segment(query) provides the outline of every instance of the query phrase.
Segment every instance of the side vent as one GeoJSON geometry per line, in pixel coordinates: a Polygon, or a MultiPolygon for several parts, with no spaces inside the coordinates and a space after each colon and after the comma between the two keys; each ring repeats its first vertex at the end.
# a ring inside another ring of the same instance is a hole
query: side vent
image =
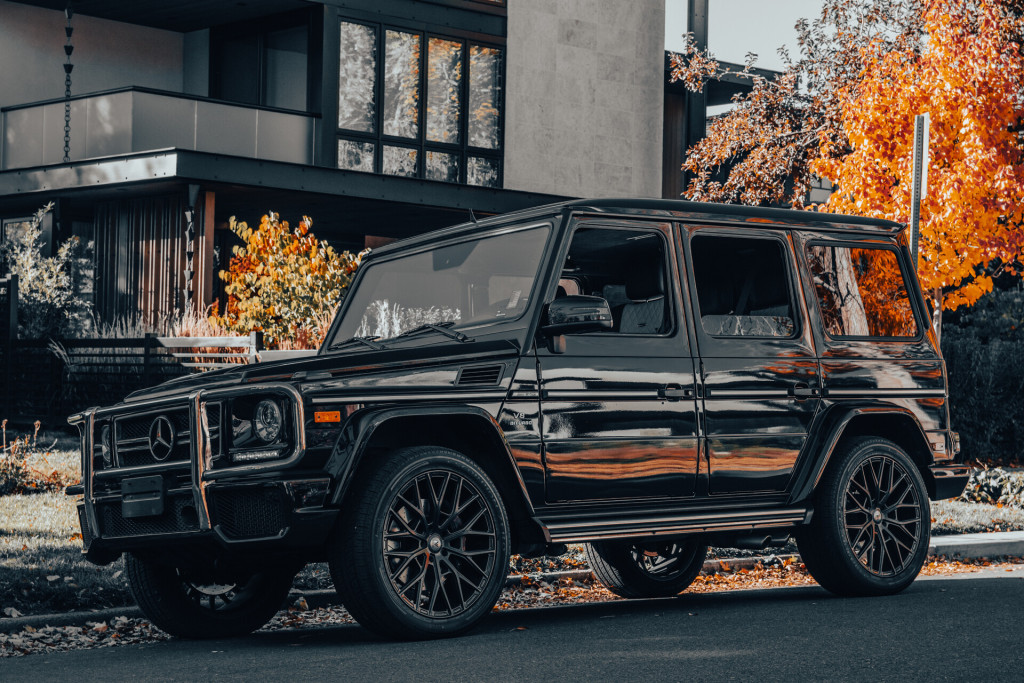
{"type": "Polygon", "coordinates": [[[482,385],[497,385],[502,377],[504,366],[500,364],[494,365],[467,367],[460,369],[455,385],[459,386],[482,385]]]}

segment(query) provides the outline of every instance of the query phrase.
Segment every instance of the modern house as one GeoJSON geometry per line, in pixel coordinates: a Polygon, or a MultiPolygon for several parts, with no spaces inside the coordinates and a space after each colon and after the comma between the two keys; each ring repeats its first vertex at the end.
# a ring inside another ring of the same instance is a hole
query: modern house
{"type": "Polygon", "coordinates": [[[190,302],[202,308],[221,295],[217,271],[225,266],[235,236],[225,227],[231,215],[254,224],[269,209],[289,220],[312,216],[316,234],[340,248],[356,249],[468,219],[471,208],[479,216],[580,196],[678,196],[681,141],[663,132],[680,129],[679,98],[671,87],[666,101],[663,0],[211,0],[178,2],[98,0],[0,0],[0,219],[9,231],[46,202],[55,202],[47,236],[53,245],[74,234],[95,245],[91,294],[100,316],[159,316],[190,302]]]}

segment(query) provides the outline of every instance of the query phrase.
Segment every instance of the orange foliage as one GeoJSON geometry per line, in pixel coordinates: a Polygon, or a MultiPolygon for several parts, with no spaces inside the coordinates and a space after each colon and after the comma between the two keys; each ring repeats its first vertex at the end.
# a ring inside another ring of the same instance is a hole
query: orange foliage
{"type": "Polygon", "coordinates": [[[307,216],[293,229],[272,212],[263,216],[256,231],[231,217],[230,227],[246,244],[234,248],[228,271],[221,272],[228,298],[224,315],[211,317],[211,323],[237,333],[259,330],[264,332],[264,340],[269,348],[316,348],[322,340],[331,314],[343,297],[362,256],[347,252],[337,253],[325,242],[320,241],[309,231],[313,221],[307,216]]]}
{"type": "Polygon", "coordinates": [[[928,38],[922,51],[895,50],[870,60],[856,85],[845,90],[848,102],[843,110],[842,125],[852,150],[837,158],[834,140],[821,139],[822,152],[811,168],[837,186],[822,210],[909,221],[910,211],[913,116],[927,112],[931,118],[928,196],[922,201],[920,279],[925,290],[943,288],[945,309],[971,304],[992,287],[992,280],[978,269],[997,261],[1010,267],[1024,259],[1024,150],[1019,132],[1024,114],[1024,58],[1019,41],[1024,34],[1024,17],[1005,0],[977,4],[968,0],[931,0],[923,16],[928,38]]]}

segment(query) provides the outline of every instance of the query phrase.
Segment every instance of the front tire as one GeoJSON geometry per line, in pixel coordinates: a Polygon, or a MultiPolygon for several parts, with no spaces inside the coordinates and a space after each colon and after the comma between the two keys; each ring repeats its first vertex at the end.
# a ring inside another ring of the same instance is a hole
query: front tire
{"type": "Polygon", "coordinates": [[[507,577],[510,552],[509,524],[500,494],[486,473],[468,457],[451,449],[436,447],[416,447],[397,450],[363,473],[355,483],[329,547],[331,576],[343,604],[360,624],[381,636],[404,639],[445,637],[461,634],[475,626],[493,608],[507,577]]]}
{"type": "Polygon", "coordinates": [[[824,588],[839,595],[860,596],[893,594],[903,590],[917,577],[927,558],[930,533],[930,505],[922,475],[904,450],[889,440],[871,437],[852,439],[837,455],[837,459],[829,465],[815,495],[815,512],[810,525],[798,528],[795,534],[802,559],[813,577],[824,588]]]}
{"type": "Polygon", "coordinates": [[[588,559],[597,579],[612,592],[624,598],[650,598],[675,596],[690,586],[702,569],[708,547],[702,538],[676,542],[643,543],[631,541],[606,541],[587,544],[588,559]]]}
{"type": "Polygon", "coordinates": [[[216,577],[145,561],[132,554],[126,554],[126,572],[131,592],[142,611],[155,625],[172,636],[196,639],[235,637],[251,633],[267,623],[283,605],[296,573],[294,569],[270,568],[258,572],[216,577]]]}

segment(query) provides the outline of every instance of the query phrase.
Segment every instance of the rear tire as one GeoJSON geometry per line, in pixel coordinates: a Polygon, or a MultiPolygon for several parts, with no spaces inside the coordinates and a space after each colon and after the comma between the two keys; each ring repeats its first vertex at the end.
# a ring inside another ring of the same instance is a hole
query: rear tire
{"type": "Polygon", "coordinates": [[[599,581],[612,592],[624,598],[651,598],[676,596],[690,586],[702,569],[708,547],[702,539],[697,538],[680,542],[643,543],[631,541],[606,541],[587,544],[587,554],[591,567],[599,581]]]}
{"type": "Polygon", "coordinates": [[[922,475],[907,453],[890,440],[873,437],[859,437],[847,443],[829,466],[815,494],[815,511],[811,524],[797,529],[795,535],[802,558],[810,573],[821,586],[838,595],[860,596],[894,594],[906,588],[918,575],[927,557],[930,533],[930,505],[922,475]]]}
{"type": "Polygon", "coordinates": [[[144,561],[133,554],[126,554],[126,572],[131,592],[145,616],[164,632],[180,638],[203,639],[241,636],[257,630],[269,621],[283,606],[295,574],[295,569],[271,568],[254,573],[214,578],[202,577],[184,570],[144,561]]]}
{"type": "Polygon", "coordinates": [[[509,525],[500,493],[482,468],[466,456],[451,449],[430,446],[400,449],[370,466],[354,484],[328,549],[332,579],[343,604],[360,624],[383,637],[405,639],[452,637],[472,629],[493,608],[508,575],[510,548],[509,525]]]}

